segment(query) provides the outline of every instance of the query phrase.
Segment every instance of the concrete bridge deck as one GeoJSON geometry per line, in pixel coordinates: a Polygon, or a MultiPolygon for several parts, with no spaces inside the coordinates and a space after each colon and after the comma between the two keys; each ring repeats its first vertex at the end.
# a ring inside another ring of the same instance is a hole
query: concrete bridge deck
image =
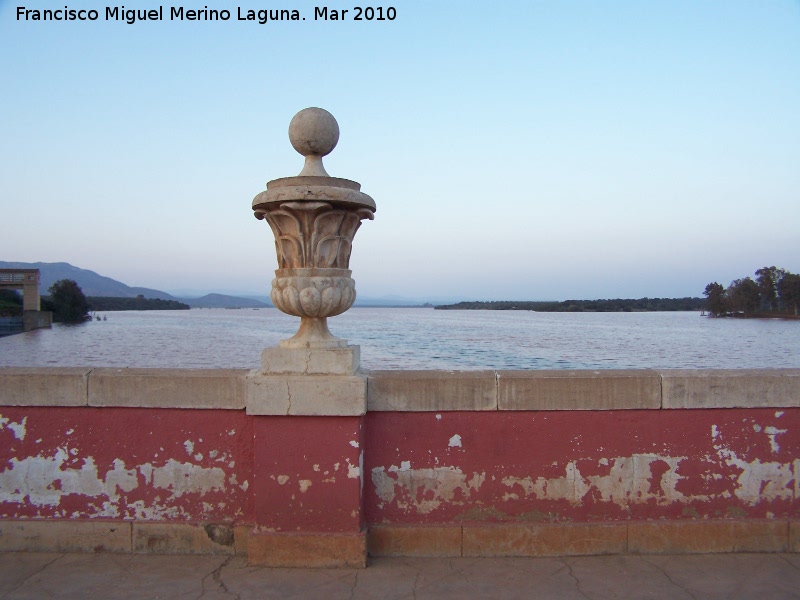
{"type": "Polygon", "coordinates": [[[371,558],[369,569],[291,569],[248,566],[243,558],[219,556],[175,556],[87,554],[0,553],[0,599],[13,600],[48,598],[73,599],[97,598],[116,599],[201,598],[205,600],[291,598],[335,600],[349,598],[373,599],[526,598],[569,600],[574,599],[741,599],[756,598],[760,600],[800,598],[800,554],[727,554],[638,556],[597,556],[554,558],[371,558]]]}

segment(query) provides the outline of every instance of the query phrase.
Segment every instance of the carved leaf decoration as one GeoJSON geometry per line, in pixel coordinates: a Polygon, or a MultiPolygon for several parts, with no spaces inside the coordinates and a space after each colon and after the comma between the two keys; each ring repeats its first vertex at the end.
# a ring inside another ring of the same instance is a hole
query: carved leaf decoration
{"type": "Polygon", "coordinates": [[[304,266],[305,260],[305,254],[303,245],[304,237],[301,222],[290,211],[278,210],[267,215],[267,220],[272,228],[276,241],[276,250],[278,254],[278,261],[280,268],[296,268],[304,266]]]}
{"type": "Polygon", "coordinates": [[[352,246],[351,242],[347,240],[342,238],[339,248],[339,254],[337,259],[337,263],[339,266],[339,268],[349,269],[349,259],[351,255],[352,246]]]}
{"type": "Polygon", "coordinates": [[[314,231],[312,237],[312,244],[316,265],[324,268],[343,268],[339,262],[341,233],[342,222],[346,219],[347,215],[344,211],[332,211],[318,215],[314,223],[314,231]]]}
{"type": "Polygon", "coordinates": [[[363,219],[373,219],[373,212],[367,209],[359,209],[354,211],[335,209],[330,204],[321,202],[288,202],[281,204],[280,209],[268,211],[263,215],[269,223],[275,237],[279,268],[348,268],[353,239],[363,219]]]}

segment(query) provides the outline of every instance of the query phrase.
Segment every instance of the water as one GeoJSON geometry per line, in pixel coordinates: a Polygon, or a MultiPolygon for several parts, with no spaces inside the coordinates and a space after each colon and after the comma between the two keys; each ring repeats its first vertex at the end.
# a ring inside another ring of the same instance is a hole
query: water
{"type": "MultiPolygon", "coordinates": [[[[354,308],[343,315],[328,320],[333,333],[361,346],[362,367],[369,369],[575,369],[652,368],[800,368],[800,321],[719,319],[704,318],[695,312],[627,313],[539,313],[523,311],[441,311],[419,308],[354,308]]],[[[0,338],[0,366],[85,366],[205,368],[254,368],[259,365],[261,350],[295,334],[300,320],[271,309],[194,309],[190,311],[108,312],[106,320],[71,326],[55,324],[52,330],[41,330],[0,338]]]]}

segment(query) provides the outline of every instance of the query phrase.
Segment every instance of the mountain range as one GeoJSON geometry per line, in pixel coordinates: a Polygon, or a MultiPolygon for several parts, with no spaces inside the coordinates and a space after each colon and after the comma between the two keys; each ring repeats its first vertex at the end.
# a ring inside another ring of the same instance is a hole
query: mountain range
{"type": "MultiPolygon", "coordinates": [[[[33,263],[0,261],[0,269],[40,269],[40,295],[47,295],[49,288],[56,282],[63,279],[73,280],[79,285],[85,296],[134,298],[139,295],[153,299],[175,300],[187,304],[193,308],[260,308],[273,306],[268,296],[248,297],[211,293],[198,297],[181,297],[157,289],[129,286],[117,280],[99,274],[93,271],[77,267],[65,262],[52,263],[40,262],[33,263]]],[[[423,305],[430,300],[409,299],[396,296],[388,296],[383,298],[371,298],[359,297],[356,301],[356,306],[389,307],[410,307],[423,305]]],[[[462,299],[449,298],[439,300],[445,302],[456,302],[462,299]]]]}
{"type": "Polygon", "coordinates": [[[193,308],[248,308],[269,307],[273,305],[251,298],[244,298],[219,294],[210,294],[197,298],[180,298],[163,291],[144,287],[131,287],[121,282],[89,270],[79,268],[65,262],[53,263],[38,262],[34,263],[0,261],[0,269],[40,269],[40,294],[46,295],[49,288],[56,282],[63,279],[69,279],[75,281],[86,296],[133,298],[141,295],[147,298],[181,301],[193,308]]]}

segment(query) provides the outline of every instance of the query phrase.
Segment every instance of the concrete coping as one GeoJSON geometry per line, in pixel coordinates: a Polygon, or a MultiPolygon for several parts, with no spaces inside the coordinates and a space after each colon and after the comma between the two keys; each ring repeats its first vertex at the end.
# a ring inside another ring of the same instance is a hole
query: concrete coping
{"type": "MultiPolygon", "coordinates": [[[[353,409],[357,415],[367,411],[499,411],[763,408],[800,407],[800,369],[727,370],[469,371],[366,371],[366,408],[353,409]]],[[[0,406],[73,406],[248,410],[249,414],[292,414],[291,410],[247,406],[247,369],[187,369],[45,368],[0,367],[0,406]]],[[[315,388],[338,378],[334,376],[276,374],[268,378],[277,389],[285,389],[275,382],[281,378],[299,385],[298,378],[308,378],[309,394],[316,395],[315,388]]],[[[306,414],[343,414],[336,411],[328,413],[322,400],[318,411],[315,406],[302,410],[306,414]]],[[[356,388],[346,375],[350,387],[356,388]]]]}
{"type": "Polygon", "coordinates": [[[245,408],[244,378],[248,371],[244,369],[149,369],[127,368],[31,368],[8,367],[0,369],[0,406],[71,406],[216,409],[241,409],[245,408]]]}

